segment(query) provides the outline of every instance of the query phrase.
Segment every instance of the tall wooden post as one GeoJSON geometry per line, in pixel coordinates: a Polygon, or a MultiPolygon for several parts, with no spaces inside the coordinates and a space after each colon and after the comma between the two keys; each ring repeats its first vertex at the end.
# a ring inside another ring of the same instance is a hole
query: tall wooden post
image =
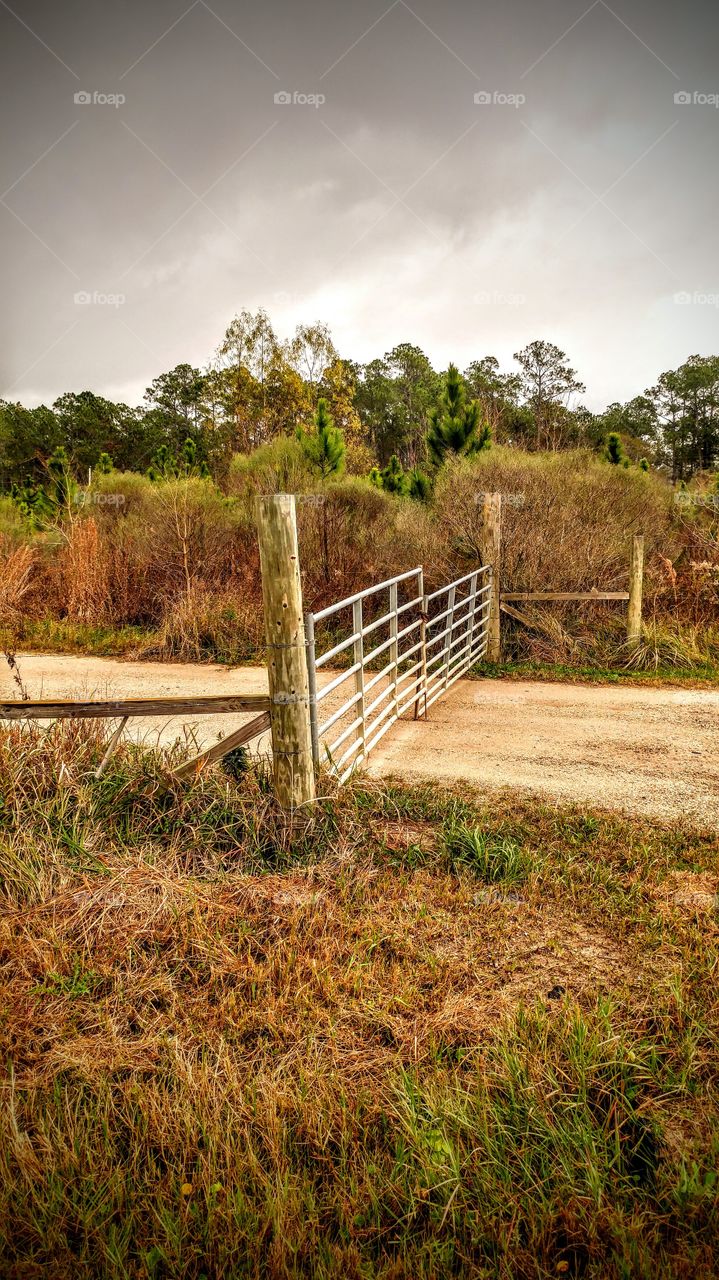
{"type": "Polygon", "coordinates": [[[629,597],[627,617],[627,643],[635,648],[641,637],[643,582],[644,556],[644,535],[635,535],[633,538],[630,565],[629,597]]]}
{"type": "Polygon", "coordinates": [[[500,570],[501,548],[501,493],[488,493],[483,495],[481,517],[482,523],[480,541],[482,564],[489,565],[491,572],[490,583],[491,589],[489,594],[490,602],[488,629],[487,659],[491,662],[499,662],[501,657],[500,618],[500,570]]]}
{"type": "Polygon", "coordinates": [[[269,685],[274,787],[275,797],[285,809],[292,810],[315,799],[315,786],[310,719],[308,672],[296,523],[295,499],[293,495],[277,494],[256,499],[269,685]]]}

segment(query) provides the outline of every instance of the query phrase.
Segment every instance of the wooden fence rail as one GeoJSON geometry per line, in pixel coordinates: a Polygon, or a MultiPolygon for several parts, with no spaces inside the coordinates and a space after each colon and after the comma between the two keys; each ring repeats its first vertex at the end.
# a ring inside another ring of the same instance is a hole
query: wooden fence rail
{"type": "Polygon", "coordinates": [[[123,717],[159,717],[186,714],[212,714],[269,710],[270,703],[268,695],[243,694],[239,695],[223,695],[107,700],[60,700],[0,701],[0,719],[22,720],[63,719],[89,719],[123,717]]]}

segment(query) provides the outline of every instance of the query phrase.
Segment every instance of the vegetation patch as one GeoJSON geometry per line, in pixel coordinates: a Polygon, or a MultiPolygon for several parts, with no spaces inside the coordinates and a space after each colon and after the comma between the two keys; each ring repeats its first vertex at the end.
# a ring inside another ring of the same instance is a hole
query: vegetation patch
{"type": "Polygon", "coordinates": [[[91,777],[105,745],[96,725],[60,724],[47,731],[10,729],[0,736],[0,880],[5,908],[0,927],[0,1047],[4,1069],[0,1149],[0,1270],[7,1276],[383,1276],[712,1276],[717,1246],[717,967],[716,836],[680,824],[662,825],[506,796],[357,781],[337,792],[328,779],[311,819],[291,825],[276,809],[263,773],[252,766],[230,776],[214,768],[188,785],[166,781],[171,758],[123,744],[100,780],[91,777]]]}

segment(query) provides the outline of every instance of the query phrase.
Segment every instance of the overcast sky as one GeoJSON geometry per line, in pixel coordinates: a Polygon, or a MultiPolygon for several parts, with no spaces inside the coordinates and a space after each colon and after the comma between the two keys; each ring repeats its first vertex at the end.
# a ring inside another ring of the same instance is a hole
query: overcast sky
{"type": "Polygon", "coordinates": [[[32,405],[83,388],[135,404],[152,378],[184,361],[204,366],[236,311],[265,306],[282,338],[300,321],[326,320],[342,355],[364,361],[405,340],[420,344],[438,367],[495,354],[508,369],[515,351],[538,336],[560,344],[587,385],[591,407],[635,395],[690,354],[719,351],[717,234],[719,109],[701,97],[719,94],[719,4],[696,0],[594,0],[393,0],[262,0],[194,0],[0,0],[3,291],[0,395],[32,405]]]}

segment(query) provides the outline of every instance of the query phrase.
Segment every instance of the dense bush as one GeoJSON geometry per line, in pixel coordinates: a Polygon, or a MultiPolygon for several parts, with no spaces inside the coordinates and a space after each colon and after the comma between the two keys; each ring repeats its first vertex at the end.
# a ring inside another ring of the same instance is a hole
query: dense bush
{"type": "MultiPolygon", "coordinates": [[[[613,467],[587,450],[550,454],[495,447],[472,458],[452,459],[438,472],[431,501],[424,503],[389,494],[356,477],[318,479],[297,440],[281,438],[232,460],[225,494],[212,481],[191,476],[153,481],[134,473],[97,474],[90,489],[74,492],[71,500],[41,532],[32,532],[9,501],[0,505],[0,535],[6,580],[22,579],[22,608],[4,606],[0,624],[21,640],[34,620],[47,619],[91,627],[141,627],[152,633],[144,647],[148,653],[192,659],[219,657],[240,662],[258,651],[261,636],[260,584],[255,525],[256,496],[281,489],[296,492],[304,589],[307,607],[317,608],[421,563],[428,590],[476,565],[480,557],[481,498],[486,491],[503,494],[502,586],[508,590],[626,590],[631,535],[643,531],[646,541],[645,617],[664,637],[660,648],[695,652],[705,631],[719,624],[719,513],[708,497],[710,482],[678,501],[676,491],[659,476],[635,468],[613,467]],[[693,639],[684,646],[680,628],[692,628],[693,639]],[[18,550],[28,557],[21,562],[9,560],[18,550]]],[[[531,628],[506,626],[508,654],[566,661],[621,649],[622,609],[594,606],[527,607],[531,628]]]]}

